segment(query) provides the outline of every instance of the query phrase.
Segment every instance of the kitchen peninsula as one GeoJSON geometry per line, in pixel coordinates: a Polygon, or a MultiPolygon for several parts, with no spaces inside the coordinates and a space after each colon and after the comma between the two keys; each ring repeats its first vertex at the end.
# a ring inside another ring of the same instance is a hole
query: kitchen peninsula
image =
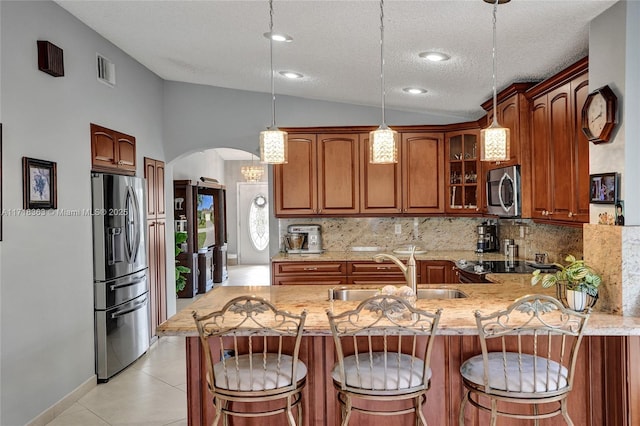
{"type": "MultiPolygon", "coordinates": [[[[304,394],[304,425],[338,425],[339,410],[329,372],[334,362],[333,343],[326,315],[326,309],[341,311],[355,307],[358,301],[330,301],[327,294],[332,285],[301,285],[218,287],[158,327],[159,335],[178,335],[186,338],[189,425],[211,424],[213,407],[206,385],[204,360],[191,313],[194,309],[201,313],[220,309],[231,298],[245,294],[251,294],[265,298],[281,308],[293,312],[308,311],[300,357],[307,364],[309,373],[304,394]]],[[[638,380],[630,374],[630,365],[637,364],[640,347],[640,318],[594,312],[589,320],[579,356],[575,384],[569,398],[570,415],[576,424],[591,426],[602,425],[632,425],[637,416],[638,380]]],[[[539,288],[531,289],[528,274],[497,274],[488,276],[494,283],[484,284],[421,284],[419,288],[449,288],[462,290],[469,297],[457,299],[417,300],[417,306],[426,309],[443,308],[443,313],[432,359],[433,378],[426,404],[425,414],[430,425],[456,425],[460,399],[463,391],[458,369],[462,361],[480,352],[473,313],[477,309],[486,313],[501,309],[518,297],[535,291],[553,294],[552,290],[539,288]]],[[[488,424],[486,418],[476,410],[468,409],[466,426],[488,424]]],[[[412,425],[410,416],[399,416],[384,419],[388,425],[412,425]]],[[[354,415],[352,425],[373,425],[381,419],[354,415]]],[[[282,420],[275,416],[260,421],[264,425],[280,425],[282,420]]],[[[542,425],[551,425],[555,419],[541,421],[542,425]]]]}

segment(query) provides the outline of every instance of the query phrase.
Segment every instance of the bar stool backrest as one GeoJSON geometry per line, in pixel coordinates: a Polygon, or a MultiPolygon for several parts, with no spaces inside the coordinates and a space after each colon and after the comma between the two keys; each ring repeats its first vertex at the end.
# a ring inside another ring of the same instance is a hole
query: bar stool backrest
{"type": "Polygon", "coordinates": [[[410,302],[403,298],[389,295],[378,295],[370,298],[360,303],[355,309],[336,314],[327,311],[335,346],[342,390],[360,392],[364,389],[370,394],[388,395],[400,391],[406,393],[408,389],[415,391],[428,389],[430,384],[430,358],[442,309],[434,313],[414,308],[410,302]],[[356,371],[345,371],[345,359],[349,356],[354,356],[356,371]],[[412,374],[417,368],[422,374],[412,374]]]}
{"type": "Polygon", "coordinates": [[[265,299],[253,296],[241,296],[231,300],[219,311],[200,316],[194,311],[193,316],[197,326],[206,362],[208,386],[215,395],[217,387],[224,388],[227,395],[235,390],[238,394],[257,393],[261,394],[278,393],[296,388],[296,378],[307,372],[297,372],[299,352],[303,328],[307,314],[305,310],[299,315],[279,310],[265,299]],[[212,346],[218,348],[215,352],[211,350],[212,346]],[[210,339],[217,339],[215,343],[210,339]]]}
{"type": "Polygon", "coordinates": [[[533,398],[542,393],[548,396],[555,393],[559,395],[570,391],[572,387],[576,359],[589,313],[580,313],[564,307],[557,299],[544,295],[529,295],[518,299],[504,310],[484,316],[477,310],[475,314],[483,357],[485,394],[507,395],[511,392],[517,392],[521,398],[529,395],[533,398]]]}

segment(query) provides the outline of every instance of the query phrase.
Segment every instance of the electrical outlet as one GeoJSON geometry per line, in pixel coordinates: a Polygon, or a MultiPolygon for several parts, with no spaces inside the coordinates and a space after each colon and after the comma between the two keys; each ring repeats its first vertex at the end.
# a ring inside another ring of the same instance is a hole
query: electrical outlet
{"type": "Polygon", "coordinates": [[[401,224],[395,224],[395,226],[394,231],[396,235],[400,235],[402,232],[402,228],[401,224]]]}

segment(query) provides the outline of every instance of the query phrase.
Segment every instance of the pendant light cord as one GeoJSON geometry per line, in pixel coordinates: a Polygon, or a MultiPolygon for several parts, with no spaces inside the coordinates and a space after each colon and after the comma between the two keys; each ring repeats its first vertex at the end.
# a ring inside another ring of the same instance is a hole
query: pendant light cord
{"type": "Polygon", "coordinates": [[[272,123],[271,128],[275,128],[275,95],[274,78],[273,55],[273,0],[269,0],[270,12],[270,23],[269,30],[270,38],[269,36],[270,48],[270,62],[271,80],[272,114],[272,123]]]}
{"type": "Polygon", "coordinates": [[[497,58],[496,39],[497,7],[500,0],[495,0],[493,8],[493,37],[492,60],[492,64],[493,94],[493,124],[498,126],[497,115],[497,58]]]}
{"type": "Polygon", "coordinates": [[[385,116],[385,94],[386,96],[384,73],[384,0],[380,0],[380,64],[381,86],[381,94],[382,116],[382,127],[386,127],[385,116]]]}

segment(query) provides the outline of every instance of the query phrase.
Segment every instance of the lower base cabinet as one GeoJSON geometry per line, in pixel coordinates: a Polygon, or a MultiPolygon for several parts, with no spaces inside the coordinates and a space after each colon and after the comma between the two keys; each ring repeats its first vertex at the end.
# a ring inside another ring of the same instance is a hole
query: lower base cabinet
{"type": "Polygon", "coordinates": [[[190,272],[182,274],[185,278],[186,284],[183,290],[176,293],[179,298],[193,298],[198,292],[198,283],[197,279],[198,273],[198,253],[189,253],[183,252],[176,257],[177,265],[185,266],[190,269],[190,272]]]}
{"type": "MultiPolygon", "coordinates": [[[[640,378],[630,373],[640,359],[640,336],[585,336],[579,352],[573,389],[569,395],[568,408],[574,424],[584,426],[600,426],[604,425],[627,426],[637,425],[640,395],[640,378]]],[[[460,365],[465,360],[481,352],[478,336],[438,336],[432,355],[431,366],[433,374],[424,412],[429,425],[448,426],[457,426],[460,403],[464,389],[459,371],[460,365]]],[[[303,393],[303,426],[330,426],[339,425],[339,407],[330,374],[335,358],[332,336],[304,336],[301,346],[300,358],[308,367],[307,383],[303,393]]],[[[205,361],[198,337],[186,337],[187,366],[188,424],[194,426],[211,424],[214,416],[214,407],[207,389],[205,361]]],[[[412,414],[385,417],[369,416],[354,412],[349,424],[361,426],[415,426],[412,414]]],[[[255,419],[233,418],[233,426],[244,425],[279,426],[287,423],[283,415],[261,418],[258,423],[255,419]]],[[[489,416],[467,403],[465,414],[465,426],[483,426],[489,424],[489,416]]],[[[533,425],[532,422],[501,418],[498,423],[502,426],[533,425]]],[[[541,426],[564,424],[559,416],[539,421],[541,426]]]]}

